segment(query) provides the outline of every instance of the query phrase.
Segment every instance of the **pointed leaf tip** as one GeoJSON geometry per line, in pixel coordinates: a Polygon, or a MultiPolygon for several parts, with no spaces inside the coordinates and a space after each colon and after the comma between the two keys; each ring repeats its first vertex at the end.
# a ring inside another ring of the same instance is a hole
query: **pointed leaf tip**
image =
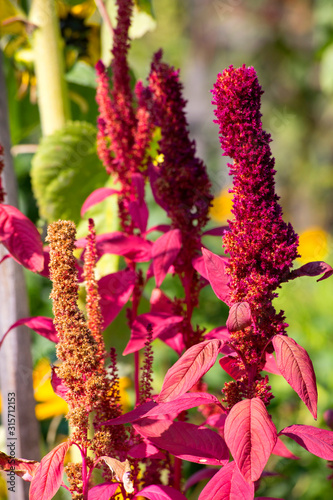
{"type": "Polygon", "coordinates": [[[240,471],[244,477],[246,481],[255,481],[259,479],[264,468],[277,440],[277,433],[275,428],[263,402],[258,398],[243,400],[233,406],[225,421],[224,434],[226,442],[240,471]]]}
{"type": "Polygon", "coordinates": [[[333,268],[328,264],[322,261],[315,261],[306,264],[295,270],[290,273],[290,279],[294,279],[298,277],[305,276],[316,276],[322,274],[324,275],[316,281],[318,282],[328,278],[333,274],[333,268]]]}
{"type": "Polygon", "coordinates": [[[326,460],[333,461],[333,431],[326,430],[306,425],[292,425],[280,431],[279,435],[286,435],[292,439],[309,452],[326,460]]]}
{"type": "Polygon", "coordinates": [[[295,391],[306,405],[315,419],[317,418],[317,400],[318,398],[315,372],[310,358],[306,350],[289,337],[282,335],[277,335],[273,338],[272,342],[276,352],[276,360],[278,368],[285,379],[295,391]]]}

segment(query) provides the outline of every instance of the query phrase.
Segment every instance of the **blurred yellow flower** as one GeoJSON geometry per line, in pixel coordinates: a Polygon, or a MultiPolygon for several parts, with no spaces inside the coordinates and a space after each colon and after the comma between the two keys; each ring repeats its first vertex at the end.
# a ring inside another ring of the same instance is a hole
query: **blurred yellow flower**
{"type": "Polygon", "coordinates": [[[301,233],[299,237],[299,244],[298,251],[301,256],[299,259],[304,264],[308,262],[314,261],[318,261],[322,260],[326,258],[329,252],[329,236],[326,231],[319,227],[310,227],[301,233]]]}
{"type": "Polygon", "coordinates": [[[35,408],[36,416],[38,420],[42,420],[54,417],[60,415],[65,415],[68,410],[68,406],[65,401],[54,393],[51,383],[51,368],[49,360],[42,358],[37,364],[33,372],[33,383],[35,400],[39,402],[35,408]]]}
{"type": "Polygon", "coordinates": [[[213,199],[212,205],[210,209],[210,217],[215,221],[221,223],[225,223],[228,219],[232,217],[231,211],[233,204],[232,198],[232,194],[228,192],[230,188],[225,188],[221,190],[218,196],[213,199]]]}

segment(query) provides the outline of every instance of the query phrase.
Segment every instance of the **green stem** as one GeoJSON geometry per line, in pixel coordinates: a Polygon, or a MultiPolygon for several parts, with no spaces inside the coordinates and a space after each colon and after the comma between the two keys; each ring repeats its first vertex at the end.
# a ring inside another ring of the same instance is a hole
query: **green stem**
{"type": "Polygon", "coordinates": [[[33,34],[32,41],[34,56],[35,71],[37,79],[38,101],[41,123],[43,135],[50,135],[56,130],[64,126],[66,122],[70,117],[70,107],[64,74],[63,47],[58,20],[55,9],[55,0],[33,0],[30,12],[30,21],[37,26],[33,34]]]}

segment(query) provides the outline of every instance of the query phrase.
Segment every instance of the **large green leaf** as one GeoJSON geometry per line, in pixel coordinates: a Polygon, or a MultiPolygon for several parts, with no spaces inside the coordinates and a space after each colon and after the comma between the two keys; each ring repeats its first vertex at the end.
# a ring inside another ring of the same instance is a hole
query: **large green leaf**
{"type": "Polygon", "coordinates": [[[69,122],[66,126],[47,137],[43,138],[36,154],[33,159],[31,174],[33,191],[39,207],[41,218],[49,222],[59,219],[70,219],[77,223],[80,219],[80,210],[83,203],[89,194],[98,187],[104,186],[108,177],[96,153],[96,128],[85,122],[69,122]]]}

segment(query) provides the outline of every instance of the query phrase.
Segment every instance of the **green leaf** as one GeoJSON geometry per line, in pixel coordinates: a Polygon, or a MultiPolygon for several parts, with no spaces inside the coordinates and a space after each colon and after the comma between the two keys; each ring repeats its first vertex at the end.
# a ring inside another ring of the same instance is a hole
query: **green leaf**
{"type": "Polygon", "coordinates": [[[149,1],[145,0],[140,0],[139,5],[134,5],[134,9],[133,14],[132,21],[129,32],[130,39],[140,38],[144,35],[149,31],[153,31],[156,27],[156,21],[153,16],[152,7],[148,8],[150,3],[149,1]]]}
{"type": "Polygon", "coordinates": [[[32,161],[31,179],[33,191],[39,207],[41,218],[49,222],[59,219],[70,219],[77,223],[80,219],[80,210],[83,203],[89,194],[98,187],[104,186],[108,178],[103,166],[97,155],[96,148],[96,128],[85,122],[70,122],[53,134],[43,138],[37,152],[32,161]]]}
{"type": "Polygon", "coordinates": [[[141,11],[145,12],[148,14],[152,17],[155,18],[154,9],[153,10],[152,0],[136,0],[136,2],[135,2],[140,12],[141,11]]]}
{"type": "Polygon", "coordinates": [[[321,62],[319,78],[320,84],[322,91],[330,95],[333,93],[333,43],[327,47],[323,53],[321,62]]]}
{"type": "Polygon", "coordinates": [[[96,78],[96,74],[94,68],[82,61],[77,61],[71,69],[66,75],[65,77],[67,81],[73,83],[87,87],[95,88],[97,87],[96,78]]]}

